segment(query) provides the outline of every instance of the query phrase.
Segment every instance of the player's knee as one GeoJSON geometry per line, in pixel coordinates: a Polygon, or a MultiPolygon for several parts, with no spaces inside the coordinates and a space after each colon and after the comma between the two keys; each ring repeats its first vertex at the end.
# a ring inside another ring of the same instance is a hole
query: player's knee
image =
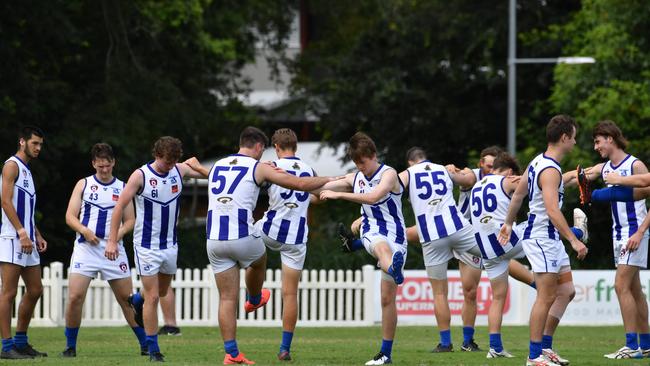
{"type": "Polygon", "coordinates": [[[24,296],[28,297],[31,299],[36,299],[40,298],[43,292],[43,287],[41,283],[37,283],[27,288],[24,296]]]}
{"type": "Polygon", "coordinates": [[[71,292],[73,293],[69,293],[69,296],[68,301],[69,301],[71,305],[75,306],[80,304],[84,301],[84,297],[81,293],[77,293],[71,292]]]}
{"type": "Polygon", "coordinates": [[[464,299],[467,302],[476,302],[477,292],[477,287],[475,286],[469,286],[467,287],[463,287],[463,291],[464,299]]]}
{"type": "Polygon", "coordinates": [[[615,282],[615,284],[614,286],[616,294],[620,296],[621,295],[626,294],[631,292],[631,289],[625,284],[620,283],[622,282],[615,282]]]}
{"type": "Polygon", "coordinates": [[[3,299],[6,300],[13,301],[15,298],[17,294],[17,288],[10,288],[7,286],[0,286],[2,287],[0,293],[3,299]]]}
{"type": "Polygon", "coordinates": [[[384,307],[393,306],[391,305],[395,304],[395,298],[394,296],[390,296],[386,294],[382,294],[381,297],[381,306],[384,307]]]}

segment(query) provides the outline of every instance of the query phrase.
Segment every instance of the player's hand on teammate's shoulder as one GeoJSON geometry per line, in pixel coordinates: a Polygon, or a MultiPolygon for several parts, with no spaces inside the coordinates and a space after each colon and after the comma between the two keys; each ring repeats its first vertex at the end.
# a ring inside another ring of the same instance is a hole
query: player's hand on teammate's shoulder
{"type": "Polygon", "coordinates": [[[499,231],[498,240],[501,245],[505,245],[509,242],[512,229],[512,228],[511,224],[503,224],[500,229],[499,231]]]}
{"type": "Polygon", "coordinates": [[[573,249],[576,251],[578,260],[581,260],[585,258],[588,252],[588,249],[584,243],[576,238],[576,239],[572,240],[570,243],[573,249]]]}
{"type": "Polygon", "coordinates": [[[611,172],[605,175],[604,176],[604,181],[608,184],[616,185],[621,183],[621,176],[616,172],[611,172]]]}
{"type": "Polygon", "coordinates": [[[505,178],[509,180],[513,183],[518,183],[521,179],[521,175],[510,175],[505,178]]]}
{"type": "Polygon", "coordinates": [[[199,161],[196,157],[191,157],[187,159],[182,163],[188,165],[190,168],[195,169],[195,168],[200,166],[201,165],[199,161]]]}
{"type": "Polygon", "coordinates": [[[453,164],[448,164],[446,165],[445,166],[446,170],[451,174],[456,174],[461,172],[461,169],[460,169],[453,164]]]}

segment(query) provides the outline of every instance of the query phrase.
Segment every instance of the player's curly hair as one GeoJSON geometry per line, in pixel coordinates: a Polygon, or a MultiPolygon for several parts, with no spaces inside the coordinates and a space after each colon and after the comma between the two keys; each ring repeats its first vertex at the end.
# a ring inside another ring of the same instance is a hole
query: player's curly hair
{"type": "Polygon", "coordinates": [[[616,123],[610,120],[604,120],[597,123],[593,130],[592,135],[594,139],[598,136],[611,137],[616,145],[620,149],[626,149],[628,145],[628,141],[623,135],[622,131],[616,124],[616,123]]]}
{"type": "Polygon", "coordinates": [[[154,158],[161,158],[169,160],[176,161],[180,160],[183,152],[182,149],[182,142],[178,139],[174,137],[168,136],[163,136],[156,141],[152,150],[152,154],[154,158]]]}
{"type": "Polygon", "coordinates": [[[281,150],[291,150],[295,152],[297,149],[297,137],[294,131],[288,128],[283,128],[275,131],[271,139],[271,143],[278,146],[281,150]]]}
{"type": "Polygon", "coordinates": [[[114,155],[112,147],[106,143],[101,142],[93,145],[91,149],[91,160],[94,161],[98,159],[105,159],[110,161],[114,161],[114,155]]]}
{"type": "Polygon", "coordinates": [[[353,162],[359,162],[363,157],[368,158],[372,158],[376,156],[377,152],[376,146],[373,140],[366,134],[362,132],[357,132],[350,138],[349,143],[348,153],[353,162]]]}

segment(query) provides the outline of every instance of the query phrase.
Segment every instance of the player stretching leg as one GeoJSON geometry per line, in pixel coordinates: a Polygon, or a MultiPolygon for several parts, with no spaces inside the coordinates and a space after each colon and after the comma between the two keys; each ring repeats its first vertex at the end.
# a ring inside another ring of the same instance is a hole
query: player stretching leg
{"type": "Polygon", "coordinates": [[[61,357],[76,357],[77,336],[81,322],[83,304],[90,283],[100,272],[103,280],[107,280],[123,313],[126,320],[138,339],[142,356],[147,354],[145,330],[134,321],[134,314],[127,300],[133,291],[128,259],[121,238],[133,229],[135,218],[133,204],[129,203],[124,211],[123,222],[118,231],[119,251],[117,260],[111,261],[104,256],[113,208],[117,202],[125,184],[113,176],[115,161],[111,146],[104,143],[96,143],[91,150],[91,161],[96,173],[78,181],[71,195],[66,213],[66,223],[76,234],[69,272],[68,297],[65,313],[66,325],[65,332],[67,343],[66,349],[61,353],[61,357]]]}
{"type": "Polygon", "coordinates": [[[548,315],[552,310],[553,306],[557,306],[558,280],[563,269],[570,269],[570,262],[559,234],[567,238],[578,255],[578,259],[583,259],[587,253],[586,245],[580,242],[567,223],[560,210],[562,204],[564,186],[559,162],[570,152],[575,144],[576,124],[571,117],[559,115],[552,118],[548,124],[546,133],[548,145],[546,151],[535,158],[526,169],[526,180],[521,180],[512,198],[504,224],[500,230],[498,240],[504,246],[509,245],[513,222],[526,194],[529,199],[529,213],[521,243],[534,272],[537,286],[537,293],[530,317],[530,349],[527,366],[552,366],[559,365],[542,354],[544,328],[547,322],[548,315]]]}
{"type": "Polygon", "coordinates": [[[209,203],[206,227],[207,237],[207,253],[214,272],[219,295],[219,326],[224,343],[225,353],[224,364],[255,364],[239,352],[236,340],[236,323],[237,309],[240,287],[240,268],[246,269],[246,276],[245,280],[248,298],[244,307],[246,312],[251,312],[265,305],[270,297],[270,290],[262,288],[266,269],[266,258],[265,245],[253,224],[253,211],[257,202],[260,186],[267,182],[289,189],[299,191],[311,191],[336,178],[324,177],[297,177],[282,171],[272,166],[258,162],[268,142],[267,136],[257,128],[248,127],[241,133],[238,153],[218,160],[210,170],[208,191],[209,203]]]}
{"type": "Polygon", "coordinates": [[[146,334],[146,344],[151,361],[164,362],[164,357],[160,351],[158,343],[158,316],[157,312],[159,297],[166,295],[177,266],[178,242],[177,244],[176,226],[180,205],[179,198],[183,187],[182,180],[184,176],[199,178],[206,177],[206,172],[194,157],[181,164],[177,162],[183,154],[181,141],[173,137],[165,136],[157,140],[153,148],[154,161],[146,164],[132,173],[113,210],[108,241],[106,245],[105,256],[113,262],[119,257],[118,237],[120,225],[126,208],[135,197],[136,219],[133,239],[136,268],[141,278],[144,294],[137,293],[128,299],[136,311],[136,321],[141,317],[146,334]]]}

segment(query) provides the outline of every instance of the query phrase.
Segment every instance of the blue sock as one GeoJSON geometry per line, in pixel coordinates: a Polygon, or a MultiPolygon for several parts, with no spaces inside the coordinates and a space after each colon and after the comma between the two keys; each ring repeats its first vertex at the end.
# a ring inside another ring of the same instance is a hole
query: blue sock
{"type": "Polygon", "coordinates": [[[149,354],[151,355],[160,351],[158,343],[158,335],[156,334],[154,335],[146,335],[146,342],[149,354]]]}
{"type": "Polygon", "coordinates": [[[463,344],[466,345],[470,343],[473,339],[475,330],[474,331],[474,327],[468,326],[464,326],[463,329],[463,344]]]}
{"type": "Polygon", "coordinates": [[[543,335],[542,340],[542,348],[545,349],[552,349],[552,346],[553,336],[549,335],[543,335]]]}
{"type": "Polygon", "coordinates": [[[132,300],[133,304],[134,305],[138,306],[142,306],[144,302],[144,298],[142,296],[138,291],[137,293],[133,294],[132,300]]]}
{"type": "Polygon", "coordinates": [[[393,340],[388,340],[382,339],[382,343],[380,352],[390,359],[391,358],[392,350],[393,340]]]}
{"type": "Polygon", "coordinates": [[[571,227],[570,229],[579,240],[582,239],[582,238],[584,235],[583,231],[580,229],[575,227],[571,227]]]}
{"type": "Polygon", "coordinates": [[[533,282],[529,284],[529,286],[535,289],[537,289],[536,286],[536,284],[534,280],[533,282]]]}
{"type": "Polygon", "coordinates": [[[535,359],[541,355],[542,351],[542,343],[540,342],[536,342],[530,341],[529,348],[529,357],[531,360],[535,359]]]}
{"type": "Polygon", "coordinates": [[[28,344],[28,337],[26,332],[19,332],[17,331],[14,337],[14,342],[15,346],[19,349],[21,349],[27,346],[28,344]]]}
{"type": "Polygon", "coordinates": [[[137,327],[132,327],[132,329],[138,340],[142,349],[144,347],[146,346],[146,334],[144,328],[139,326],[135,326],[137,327]]]}
{"type": "Polygon", "coordinates": [[[8,338],[6,339],[2,339],[2,350],[3,352],[7,352],[11,350],[14,346],[14,343],[13,338],[8,338]]]}
{"type": "Polygon", "coordinates": [[[280,352],[285,351],[290,353],[290,349],[293,336],[293,332],[286,331],[282,331],[282,342],[280,346],[280,352]]]}
{"type": "Polygon", "coordinates": [[[624,202],[633,202],[633,188],[624,186],[613,186],[609,187],[595,190],[592,193],[591,200],[594,202],[611,202],[615,201],[624,202]]]}
{"type": "Polygon", "coordinates": [[[248,295],[248,301],[253,305],[258,305],[261,301],[262,296],[261,291],[259,294],[255,295],[248,295]]]}
{"type": "Polygon", "coordinates": [[[64,333],[66,337],[67,343],[67,347],[70,348],[76,348],[77,338],[79,330],[79,327],[73,328],[66,327],[64,331],[64,333]]]}
{"type": "Polygon", "coordinates": [[[451,333],[450,329],[448,330],[440,331],[440,342],[442,346],[449,346],[451,343],[451,333]]]}
{"type": "Polygon", "coordinates": [[[650,349],[650,333],[639,333],[639,345],[641,349],[646,350],[650,349]]]}
{"type": "Polygon", "coordinates": [[[501,352],[503,351],[503,347],[500,333],[490,333],[489,336],[489,346],[497,352],[501,352]]]}
{"type": "Polygon", "coordinates": [[[638,337],[637,333],[626,333],[626,346],[633,350],[635,350],[639,348],[638,341],[638,337]]]}
{"type": "Polygon", "coordinates": [[[361,239],[356,239],[354,240],[353,240],[350,246],[350,249],[353,251],[359,250],[364,248],[363,244],[361,239]]]}
{"type": "Polygon", "coordinates": [[[224,348],[226,353],[233,357],[233,358],[238,356],[239,354],[237,343],[235,339],[227,341],[224,342],[224,348]]]}

